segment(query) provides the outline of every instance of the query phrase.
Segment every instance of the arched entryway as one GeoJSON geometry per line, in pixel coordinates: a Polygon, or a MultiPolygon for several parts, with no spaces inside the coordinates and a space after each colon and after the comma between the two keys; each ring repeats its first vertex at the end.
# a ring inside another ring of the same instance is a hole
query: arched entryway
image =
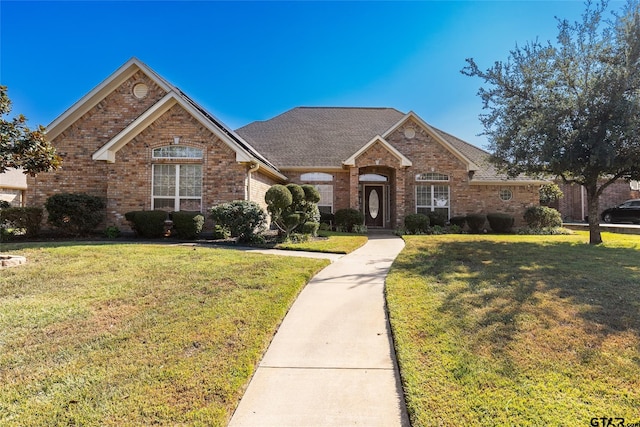
{"type": "Polygon", "coordinates": [[[391,220],[395,207],[393,201],[395,191],[392,186],[395,181],[395,173],[394,169],[386,167],[365,167],[359,169],[359,175],[358,179],[359,187],[359,206],[365,217],[365,225],[369,228],[390,228],[394,225],[391,220]]]}

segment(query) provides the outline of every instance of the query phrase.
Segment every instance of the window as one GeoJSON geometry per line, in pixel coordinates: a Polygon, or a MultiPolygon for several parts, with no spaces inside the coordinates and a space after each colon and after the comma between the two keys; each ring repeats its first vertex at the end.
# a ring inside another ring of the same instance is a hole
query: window
{"type": "Polygon", "coordinates": [[[387,182],[388,180],[387,176],[376,174],[361,174],[363,175],[359,175],[359,182],[387,182]]]}
{"type": "Polygon", "coordinates": [[[509,201],[512,199],[513,195],[511,190],[509,189],[501,189],[499,193],[499,196],[502,201],[509,201]]]}
{"type": "Polygon", "coordinates": [[[333,175],[327,173],[323,173],[318,172],[314,173],[305,173],[300,176],[301,181],[333,181],[333,175]]]}
{"type": "Polygon", "coordinates": [[[448,220],[449,216],[450,200],[449,185],[416,185],[416,213],[421,213],[426,215],[430,212],[441,212],[448,220]]]}
{"type": "Polygon", "coordinates": [[[174,145],[171,146],[167,146],[154,149],[152,155],[154,159],[160,158],[165,159],[182,159],[186,158],[191,159],[203,159],[203,150],[186,146],[174,145]]]}
{"type": "Polygon", "coordinates": [[[424,173],[416,175],[416,181],[420,182],[429,181],[449,181],[449,177],[448,175],[432,172],[428,173],[424,173]]]}
{"type": "Polygon", "coordinates": [[[315,185],[316,188],[320,194],[320,200],[317,205],[321,213],[333,213],[333,185],[324,185],[315,185]]]}
{"type": "Polygon", "coordinates": [[[154,164],[153,169],[152,202],[152,209],[172,211],[201,211],[202,195],[202,165],[198,164],[154,164]]]}

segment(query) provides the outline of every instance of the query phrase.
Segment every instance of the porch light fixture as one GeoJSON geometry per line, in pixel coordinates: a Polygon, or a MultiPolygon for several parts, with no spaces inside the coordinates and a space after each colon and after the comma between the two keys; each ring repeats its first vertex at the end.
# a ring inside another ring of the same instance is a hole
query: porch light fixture
{"type": "Polygon", "coordinates": [[[173,143],[176,145],[180,143],[180,141],[181,137],[177,136],[176,135],[173,139],[173,143]]]}

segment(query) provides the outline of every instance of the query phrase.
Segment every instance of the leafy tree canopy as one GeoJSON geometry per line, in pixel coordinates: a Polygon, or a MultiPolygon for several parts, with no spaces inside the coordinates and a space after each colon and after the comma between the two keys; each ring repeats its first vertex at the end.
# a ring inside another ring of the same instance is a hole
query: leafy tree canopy
{"type": "Polygon", "coordinates": [[[34,176],[38,173],[53,170],[59,167],[61,163],[60,157],[56,154],[55,150],[47,140],[44,127],[40,125],[35,131],[26,126],[26,119],[22,114],[10,120],[3,118],[11,112],[11,102],[7,94],[7,86],[0,86],[0,174],[11,168],[21,168],[27,174],[34,176]]]}
{"type": "Polygon", "coordinates": [[[559,18],[557,43],[530,42],[511,51],[507,62],[498,62],[483,72],[473,59],[468,59],[463,74],[482,78],[488,86],[479,90],[485,112],[480,118],[489,141],[492,160],[499,170],[513,176],[523,173],[559,176],[567,182],[574,182],[585,186],[589,208],[590,243],[601,243],[598,200],[603,190],[617,179],[640,179],[640,3],[636,0],[628,0],[621,10],[606,20],[607,1],[595,5],[588,1],[581,21],[572,23],[559,18]]]}

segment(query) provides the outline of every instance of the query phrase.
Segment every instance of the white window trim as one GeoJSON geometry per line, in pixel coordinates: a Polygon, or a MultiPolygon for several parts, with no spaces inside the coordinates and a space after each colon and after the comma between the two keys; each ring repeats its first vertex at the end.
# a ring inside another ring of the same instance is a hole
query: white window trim
{"type": "MultiPolygon", "coordinates": [[[[155,199],[168,199],[173,198],[169,196],[155,196],[154,193],[155,169],[156,166],[167,166],[165,165],[175,166],[174,172],[175,174],[175,193],[173,197],[174,203],[174,207],[173,211],[178,211],[174,208],[180,207],[180,199],[200,200],[200,208],[199,212],[202,212],[202,195],[198,197],[198,196],[181,197],[179,194],[180,192],[180,168],[181,164],[167,164],[161,163],[159,164],[153,164],[152,167],[151,199],[151,209],[155,211],[155,199]]],[[[201,182],[201,195],[202,193],[202,180],[201,182]]],[[[198,165],[202,167],[199,163],[198,165]]]]}
{"type": "Polygon", "coordinates": [[[418,213],[419,208],[427,209],[431,212],[433,212],[437,209],[447,209],[447,220],[450,216],[451,212],[451,190],[449,184],[420,184],[415,186],[414,194],[415,206],[415,213],[418,213]],[[438,206],[434,196],[435,192],[433,188],[437,186],[443,186],[447,188],[447,206],[438,206]],[[430,205],[418,205],[418,187],[430,187],[430,205]]]}
{"type": "Polygon", "coordinates": [[[310,172],[301,174],[300,179],[302,181],[309,182],[313,181],[314,182],[331,182],[334,180],[334,176],[330,174],[321,172],[310,172]]]}
{"type": "Polygon", "coordinates": [[[163,146],[161,147],[157,147],[152,150],[152,158],[155,159],[188,159],[199,160],[203,159],[203,150],[195,147],[185,146],[163,146]],[[156,150],[166,149],[167,148],[180,148],[185,149],[192,150],[196,156],[174,156],[170,157],[166,156],[156,156],[156,150]],[[199,152],[199,155],[196,153],[199,152]]]}

